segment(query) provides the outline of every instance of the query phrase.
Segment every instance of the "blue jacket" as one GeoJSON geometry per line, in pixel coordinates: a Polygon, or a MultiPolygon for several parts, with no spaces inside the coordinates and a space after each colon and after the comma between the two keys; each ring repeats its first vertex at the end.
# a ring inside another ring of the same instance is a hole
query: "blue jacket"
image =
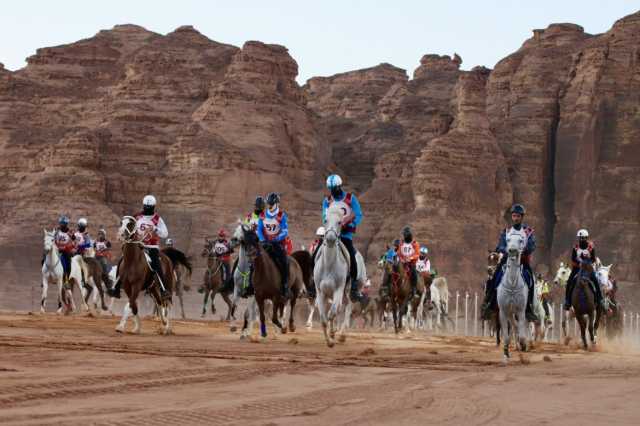
{"type": "MultiPolygon", "coordinates": [[[[361,207],[357,198],[354,194],[350,195],[351,200],[350,204],[354,217],[350,223],[348,227],[344,227],[342,228],[340,237],[342,238],[353,239],[353,234],[357,226],[361,223],[363,215],[362,212],[361,207]]],[[[326,223],[326,212],[330,204],[329,198],[324,198],[323,202],[322,211],[322,220],[323,224],[326,223]]],[[[342,197],[336,198],[335,197],[335,201],[343,201],[347,197],[348,193],[343,191],[342,197]]]]}
{"type": "Polygon", "coordinates": [[[261,242],[270,241],[283,242],[288,235],[288,228],[287,215],[283,210],[282,212],[278,211],[275,215],[268,211],[270,210],[266,210],[264,214],[260,216],[256,230],[257,236],[261,242]],[[264,230],[265,224],[263,219],[276,219],[277,221],[277,216],[280,216],[280,230],[278,234],[275,238],[269,239],[267,237],[264,230]]]}

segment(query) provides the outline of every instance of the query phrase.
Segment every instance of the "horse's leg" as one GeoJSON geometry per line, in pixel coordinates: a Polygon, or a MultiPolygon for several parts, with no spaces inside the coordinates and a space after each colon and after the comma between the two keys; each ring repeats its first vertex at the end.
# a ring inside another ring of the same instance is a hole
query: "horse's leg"
{"type": "Polygon", "coordinates": [[[230,299],[226,293],[220,293],[220,294],[226,304],[228,308],[228,312],[226,317],[226,321],[231,321],[232,317],[233,309],[233,305],[230,299]]]}
{"type": "Polygon", "coordinates": [[[215,302],[215,297],[218,292],[218,287],[215,287],[215,285],[211,291],[210,299],[211,301],[211,311],[212,315],[215,315],[216,313],[215,302]]]}
{"type": "Polygon", "coordinates": [[[180,293],[178,295],[179,303],[181,311],[181,318],[184,320],[186,320],[186,316],[184,308],[183,292],[181,290],[180,293]]]}
{"type": "Polygon", "coordinates": [[[204,293],[203,304],[201,318],[205,318],[206,315],[207,305],[209,294],[210,290],[206,287],[205,286],[204,293]]]}
{"type": "Polygon", "coordinates": [[[133,315],[134,327],[132,330],[132,334],[141,334],[141,324],[137,302],[137,297],[138,295],[136,291],[132,289],[132,295],[129,300],[131,311],[133,315]]]}
{"type": "Polygon", "coordinates": [[[64,280],[63,276],[56,276],[57,282],[57,297],[58,305],[57,314],[61,314],[63,311],[63,302],[64,280]]]}
{"type": "Polygon", "coordinates": [[[309,309],[309,313],[308,318],[306,325],[307,329],[311,330],[313,323],[312,325],[313,316],[315,311],[316,305],[315,299],[312,299],[314,300],[308,298],[307,301],[307,305],[309,309]]]}
{"type": "MultiPolygon", "coordinates": [[[[283,301],[277,301],[279,302],[272,301],[272,322],[283,334],[287,334],[287,329],[281,324],[279,313],[283,312],[282,311],[282,307],[283,301]]],[[[276,337],[276,335],[274,332],[274,337],[276,337]]]]}
{"type": "Polygon", "coordinates": [[[520,346],[520,351],[525,352],[527,351],[528,333],[529,329],[525,314],[526,304],[522,309],[518,316],[516,325],[518,334],[518,339],[520,346]]]}
{"type": "Polygon", "coordinates": [[[265,320],[264,305],[264,299],[260,298],[260,299],[256,297],[256,301],[258,306],[259,312],[260,326],[260,330],[261,336],[264,340],[267,336],[267,329],[265,320]]]}
{"type": "Polygon", "coordinates": [[[587,325],[584,318],[584,315],[577,315],[577,319],[580,327],[581,336],[583,344],[583,348],[584,350],[588,350],[588,346],[586,338],[586,331],[587,325]]]}
{"type": "Polygon", "coordinates": [[[503,361],[506,362],[510,356],[509,350],[510,340],[510,336],[509,327],[510,318],[507,316],[506,309],[500,309],[500,322],[502,330],[503,346],[503,361]]]}
{"type": "Polygon", "coordinates": [[[592,346],[594,346],[596,342],[595,343],[594,319],[595,321],[594,315],[590,313],[588,317],[588,329],[592,346]]]}
{"type": "Polygon", "coordinates": [[[124,333],[126,328],[126,324],[128,317],[131,313],[130,304],[128,301],[124,308],[122,317],[120,322],[116,328],[116,331],[119,332],[124,333]]]}
{"type": "MultiPolygon", "coordinates": [[[[341,326],[339,333],[338,341],[342,343],[346,342],[346,329],[350,324],[352,316],[353,304],[350,299],[348,299],[345,306],[344,311],[345,311],[344,315],[344,319],[341,326]]],[[[366,323],[366,317],[365,320],[366,323]]]]}
{"type": "Polygon", "coordinates": [[[316,304],[318,308],[320,318],[324,336],[328,347],[333,347],[335,343],[328,333],[328,317],[327,313],[328,303],[328,299],[322,290],[322,286],[319,286],[316,296],[316,304]]]}
{"type": "Polygon", "coordinates": [[[394,329],[396,334],[398,334],[399,330],[398,323],[398,314],[399,314],[397,305],[395,301],[396,300],[392,300],[391,306],[394,324],[394,329]]]}
{"type": "Polygon", "coordinates": [[[595,322],[593,326],[593,332],[591,336],[592,338],[592,343],[595,344],[597,339],[597,333],[599,326],[600,321],[602,317],[602,311],[599,307],[597,308],[596,309],[595,318],[595,322]]]}
{"type": "Polygon", "coordinates": [[[41,303],[41,307],[40,309],[41,313],[45,313],[46,300],[48,289],[48,275],[46,272],[42,277],[42,286],[41,303]]]}
{"type": "Polygon", "coordinates": [[[289,323],[288,325],[289,327],[289,331],[291,332],[295,332],[296,330],[295,323],[295,315],[294,315],[296,303],[297,303],[297,297],[292,297],[290,301],[289,323]]]}

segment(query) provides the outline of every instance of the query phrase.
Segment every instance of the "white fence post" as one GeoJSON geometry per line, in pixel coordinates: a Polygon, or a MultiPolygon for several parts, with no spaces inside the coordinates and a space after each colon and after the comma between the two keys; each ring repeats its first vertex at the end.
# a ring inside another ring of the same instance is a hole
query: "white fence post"
{"type": "Polygon", "coordinates": [[[475,293],[474,312],[474,336],[478,336],[478,295],[476,291],[475,293]]]}
{"type": "Polygon", "coordinates": [[[467,336],[468,334],[468,304],[469,296],[468,292],[465,292],[465,308],[464,323],[465,321],[464,330],[464,335],[467,336]]]}
{"type": "Polygon", "coordinates": [[[455,313],[455,334],[458,334],[458,327],[459,307],[459,291],[456,291],[455,313]]]}

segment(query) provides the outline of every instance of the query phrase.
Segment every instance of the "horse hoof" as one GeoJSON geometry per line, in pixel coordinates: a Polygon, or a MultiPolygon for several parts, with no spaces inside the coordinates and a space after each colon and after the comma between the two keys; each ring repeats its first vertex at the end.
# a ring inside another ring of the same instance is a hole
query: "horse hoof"
{"type": "Polygon", "coordinates": [[[296,329],[294,325],[290,325],[289,328],[290,332],[293,333],[297,330],[296,329]]]}
{"type": "Polygon", "coordinates": [[[246,337],[243,333],[241,336],[240,334],[240,339],[241,341],[246,340],[247,336],[246,337]]]}
{"type": "Polygon", "coordinates": [[[230,332],[235,333],[237,330],[237,326],[233,325],[231,326],[230,327],[230,332]]]}
{"type": "Polygon", "coordinates": [[[346,341],[346,335],[339,335],[338,340],[339,343],[345,343],[346,341]]]}
{"type": "Polygon", "coordinates": [[[286,326],[284,328],[283,326],[281,330],[282,334],[287,334],[288,330],[286,326]]]}
{"type": "Polygon", "coordinates": [[[119,326],[115,328],[115,331],[119,333],[124,333],[124,327],[121,327],[119,326]]]}
{"type": "Polygon", "coordinates": [[[327,345],[329,348],[333,348],[335,344],[335,342],[331,341],[329,341],[328,340],[327,345]]]}

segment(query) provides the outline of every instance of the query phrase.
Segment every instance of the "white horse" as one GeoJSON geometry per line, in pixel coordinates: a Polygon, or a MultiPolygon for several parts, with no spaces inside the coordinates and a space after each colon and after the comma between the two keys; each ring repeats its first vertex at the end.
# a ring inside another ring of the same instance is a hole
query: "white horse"
{"type": "MultiPolygon", "coordinates": [[[[234,280],[234,290],[232,298],[232,307],[238,307],[243,289],[249,286],[251,275],[251,264],[243,245],[244,233],[250,231],[250,226],[239,221],[239,225],[234,232],[232,239],[232,247],[239,246],[238,262],[233,276],[234,280]]],[[[247,298],[247,306],[243,315],[244,321],[240,339],[244,339],[250,337],[252,333],[254,324],[258,317],[258,307],[255,299],[255,295],[252,295],[247,298]]],[[[232,321],[230,327],[231,331],[235,331],[236,328],[235,321],[232,321]]]]}
{"type": "MultiPolygon", "coordinates": [[[[357,275],[357,279],[358,283],[365,283],[368,281],[365,262],[364,258],[360,252],[356,249],[357,275]]],[[[313,324],[313,317],[317,307],[316,298],[312,301],[308,299],[309,315],[306,324],[307,329],[311,331],[313,324]]],[[[351,302],[349,302],[346,308],[352,310],[353,307],[351,302]]],[[[351,312],[347,312],[350,318],[351,316],[351,312]]],[[[373,303],[375,301],[371,300],[369,303],[373,303]]],[[[347,324],[350,325],[350,322],[347,324]]]]}
{"type": "Polygon", "coordinates": [[[42,266],[42,279],[41,312],[45,313],[46,300],[49,284],[57,284],[58,288],[58,313],[62,313],[62,296],[64,271],[59,252],[54,240],[55,240],[55,231],[51,231],[43,230],[44,234],[44,244],[45,260],[42,266]]]}
{"type": "Polygon", "coordinates": [[[537,315],[538,321],[532,322],[534,341],[544,341],[552,323],[552,318],[548,322],[545,318],[546,316],[542,301],[542,288],[545,280],[536,280],[534,290],[533,312],[537,315]]]}
{"type": "MultiPolygon", "coordinates": [[[[335,324],[336,318],[341,310],[345,293],[345,289],[350,267],[348,251],[339,240],[343,211],[335,204],[327,210],[326,216],[325,237],[316,259],[314,270],[314,280],[316,288],[316,304],[318,308],[326,342],[329,347],[335,346],[335,324]]],[[[351,309],[351,302],[347,300],[347,307],[344,320],[340,332],[340,340],[344,341],[345,337],[344,330],[350,319],[351,309]]]]}
{"type": "Polygon", "coordinates": [[[511,332],[515,332],[520,344],[520,349],[526,352],[527,342],[527,330],[525,313],[527,302],[528,290],[522,275],[522,269],[520,264],[522,253],[525,247],[524,237],[518,233],[513,233],[506,236],[506,242],[508,257],[504,274],[499,285],[497,292],[497,298],[500,315],[500,320],[504,344],[504,361],[506,362],[510,356],[509,349],[511,336],[511,332]]]}
{"type": "MultiPolygon", "coordinates": [[[[71,268],[69,276],[69,283],[68,288],[64,289],[67,291],[67,296],[71,303],[72,308],[76,313],[78,311],[73,298],[73,286],[75,285],[79,290],[81,297],[81,306],[84,311],[89,311],[89,307],[87,303],[88,295],[88,291],[86,286],[91,286],[88,283],[89,276],[87,267],[82,256],[78,254],[71,258],[71,268]]],[[[95,289],[95,284],[93,286],[95,289]]]]}
{"type": "Polygon", "coordinates": [[[432,317],[430,322],[433,324],[439,329],[446,332],[449,329],[453,329],[454,325],[452,321],[448,316],[448,301],[449,297],[448,284],[445,277],[436,277],[430,285],[431,303],[432,308],[431,313],[432,317]]]}
{"type": "Polygon", "coordinates": [[[562,262],[561,262],[559,267],[554,278],[553,283],[562,287],[566,287],[569,277],[571,273],[571,268],[567,266],[562,262]]]}

